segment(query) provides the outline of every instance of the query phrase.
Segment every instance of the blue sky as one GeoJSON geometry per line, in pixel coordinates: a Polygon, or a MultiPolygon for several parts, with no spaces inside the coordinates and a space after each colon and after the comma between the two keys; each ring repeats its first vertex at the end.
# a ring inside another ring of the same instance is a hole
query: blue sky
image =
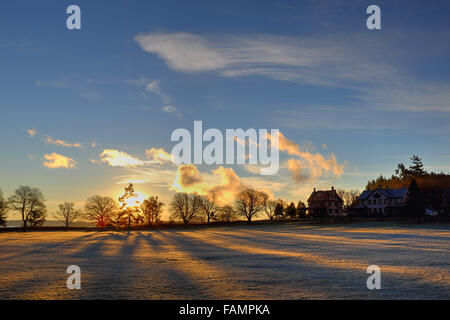
{"type": "Polygon", "coordinates": [[[413,153],[422,156],[427,169],[450,171],[450,104],[450,72],[449,57],[450,5],[445,1],[269,1],[186,1],[19,1],[2,3],[0,12],[1,108],[0,144],[1,148],[0,187],[7,196],[21,183],[41,187],[52,211],[58,202],[71,200],[81,206],[86,198],[94,194],[117,196],[127,181],[137,182],[137,189],[145,195],[158,194],[167,202],[174,191],[173,183],[180,171],[179,167],[167,162],[156,165],[112,166],[102,153],[106,150],[116,150],[147,162],[146,150],[157,149],[171,150],[170,133],[177,128],[192,129],[194,120],[202,120],[205,128],[278,128],[301,152],[284,152],[281,157],[282,168],[277,176],[263,178],[248,167],[228,166],[228,171],[215,171],[218,167],[199,166],[189,173],[201,177],[202,183],[191,190],[207,192],[212,188],[231,189],[243,185],[259,187],[290,200],[305,200],[313,187],[364,188],[366,182],[380,174],[390,175],[398,162],[406,162],[413,153]],[[66,8],[73,3],[79,5],[82,13],[82,30],[72,32],[66,28],[66,8]],[[366,9],[372,3],[381,7],[382,30],[369,31],[366,27],[366,9]],[[288,161],[295,157],[298,165],[289,167],[288,161]],[[57,163],[53,154],[64,157],[65,161],[57,163]],[[52,169],[45,162],[54,164],[52,169]]]}

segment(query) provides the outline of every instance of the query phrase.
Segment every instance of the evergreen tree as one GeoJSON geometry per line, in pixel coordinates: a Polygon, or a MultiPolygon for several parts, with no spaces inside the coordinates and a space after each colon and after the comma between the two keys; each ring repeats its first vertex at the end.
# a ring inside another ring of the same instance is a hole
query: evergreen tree
{"type": "Polygon", "coordinates": [[[297,216],[301,218],[307,217],[306,216],[306,205],[301,201],[299,201],[297,205],[297,216]]]}
{"type": "Polygon", "coordinates": [[[120,225],[127,225],[128,229],[131,229],[132,225],[137,224],[143,222],[143,218],[140,214],[140,204],[137,200],[138,195],[136,194],[134,189],[133,184],[130,183],[125,189],[124,193],[119,199],[121,206],[118,214],[117,223],[120,225]]]}
{"type": "Polygon", "coordinates": [[[417,156],[418,155],[414,155],[410,158],[413,164],[409,167],[409,172],[414,176],[421,176],[426,175],[426,171],[424,169],[423,162],[422,164],[422,159],[417,156]]]}
{"type": "Polygon", "coordinates": [[[413,179],[408,190],[409,192],[409,198],[407,206],[407,211],[408,209],[407,215],[412,217],[416,217],[419,223],[421,218],[424,214],[425,210],[425,206],[417,183],[415,179],[413,179]]]}
{"type": "Polygon", "coordinates": [[[291,218],[295,218],[297,214],[297,211],[294,203],[292,201],[289,206],[286,209],[286,215],[290,217],[291,218]]]}
{"type": "Polygon", "coordinates": [[[277,202],[275,209],[275,210],[274,214],[276,218],[280,218],[283,217],[284,213],[284,208],[282,204],[283,203],[277,202]]]}

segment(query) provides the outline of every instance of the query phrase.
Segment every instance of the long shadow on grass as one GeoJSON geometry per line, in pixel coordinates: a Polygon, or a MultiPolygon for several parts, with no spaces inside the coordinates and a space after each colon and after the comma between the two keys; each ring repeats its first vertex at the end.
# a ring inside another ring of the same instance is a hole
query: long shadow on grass
{"type": "MultiPolygon", "coordinates": [[[[182,250],[186,251],[195,258],[218,265],[225,270],[234,270],[237,279],[241,274],[244,278],[243,284],[255,285],[255,279],[250,278],[253,274],[264,281],[256,281],[256,285],[267,285],[268,290],[273,285],[277,286],[281,283],[287,286],[297,286],[301,292],[303,287],[320,289],[324,288],[326,295],[337,298],[345,298],[354,297],[375,299],[390,298],[406,298],[423,297],[440,298],[449,297],[448,286],[436,284],[423,283],[418,279],[405,278],[391,275],[383,275],[384,291],[367,291],[366,282],[368,276],[364,269],[360,272],[331,267],[312,262],[304,261],[295,257],[284,257],[270,254],[260,253],[244,252],[237,249],[210,243],[204,243],[199,239],[192,238],[188,239],[190,233],[195,231],[188,231],[181,235],[174,233],[166,236],[182,250]]],[[[245,237],[235,237],[235,240],[244,240],[246,245],[256,242],[245,237]]]]}
{"type": "Polygon", "coordinates": [[[44,254],[48,252],[52,249],[59,248],[67,247],[68,243],[70,246],[72,242],[74,244],[81,240],[86,240],[93,237],[99,233],[99,230],[79,237],[70,239],[65,241],[59,241],[56,243],[50,243],[44,242],[35,244],[30,247],[36,246],[36,248],[22,252],[17,254],[4,257],[0,258],[0,261],[14,259],[27,256],[34,255],[44,254]]]}
{"type": "Polygon", "coordinates": [[[170,252],[171,243],[163,240],[160,238],[165,238],[163,234],[158,231],[146,233],[143,238],[151,249],[151,252],[155,254],[152,260],[154,267],[158,268],[152,272],[157,273],[159,278],[164,279],[164,281],[157,286],[153,286],[152,291],[153,289],[152,295],[158,298],[157,296],[180,299],[211,299],[214,297],[209,288],[199,285],[198,281],[196,282],[184,272],[179,270],[184,262],[182,258],[170,256],[174,252],[170,252]],[[158,238],[154,236],[158,234],[158,238]]]}

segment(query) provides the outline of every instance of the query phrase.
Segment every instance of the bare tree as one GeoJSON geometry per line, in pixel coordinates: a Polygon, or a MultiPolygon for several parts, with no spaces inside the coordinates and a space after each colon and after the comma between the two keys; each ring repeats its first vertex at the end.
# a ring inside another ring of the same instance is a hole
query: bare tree
{"type": "Polygon", "coordinates": [[[159,223],[161,218],[162,213],[164,204],[158,200],[158,197],[154,197],[152,196],[145,200],[141,206],[141,211],[143,214],[145,221],[146,224],[150,225],[154,225],[159,223]]]}
{"type": "Polygon", "coordinates": [[[201,198],[200,196],[200,207],[206,218],[208,225],[211,221],[212,220],[216,220],[217,218],[216,214],[219,210],[219,209],[215,202],[215,197],[202,196],[201,198]]]}
{"type": "Polygon", "coordinates": [[[194,194],[180,193],[176,193],[173,198],[170,208],[172,214],[172,218],[181,219],[185,224],[189,224],[196,216],[200,210],[200,196],[194,194]]]}
{"type": "Polygon", "coordinates": [[[238,199],[235,203],[236,210],[238,214],[247,218],[248,223],[251,223],[253,217],[256,217],[260,212],[264,210],[265,197],[265,193],[257,191],[253,189],[247,188],[239,193],[238,199]]]}
{"type": "Polygon", "coordinates": [[[5,227],[6,225],[7,213],[9,209],[6,201],[4,201],[3,194],[1,190],[0,191],[0,226],[1,226],[5,227]]]}
{"type": "Polygon", "coordinates": [[[228,205],[226,205],[224,206],[219,208],[219,212],[218,217],[219,220],[225,222],[230,222],[236,220],[236,213],[232,207],[228,205]]]}
{"type": "Polygon", "coordinates": [[[277,201],[271,200],[270,201],[268,197],[265,193],[264,196],[264,211],[266,214],[266,215],[269,220],[269,221],[273,221],[275,216],[275,210],[277,205],[277,201]]]}
{"type": "Polygon", "coordinates": [[[10,208],[14,210],[14,211],[18,211],[21,216],[23,224],[23,231],[25,232],[29,223],[31,226],[37,226],[41,225],[45,222],[46,212],[45,198],[40,190],[36,188],[32,188],[28,186],[20,186],[8,200],[10,208]]]}
{"type": "Polygon", "coordinates": [[[345,212],[349,213],[357,203],[359,194],[360,193],[358,189],[353,190],[349,190],[347,191],[343,189],[339,189],[338,191],[337,189],[337,194],[340,196],[343,201],[344,209],[345,212]]]}
{"type": "Polygon", "coordinates": [[[96,223],[97,227],[104,228],[112,222],[112,217],[116,214],[118,209],[117,204],[112,198],[108,197],[104,197],[96,195],[87,199],[84,210],[84,215],[88,220],[96,223]]]}
{"type": "Polygon", "coordinates": [[[83,211],[74,209],[74,203],[70,202],[66,202],[58,205],[58,211],[54,214],[54,218],[63,223],[67,231],[71,225],[72,225],[74,221],[81,217],[83,211]]]}

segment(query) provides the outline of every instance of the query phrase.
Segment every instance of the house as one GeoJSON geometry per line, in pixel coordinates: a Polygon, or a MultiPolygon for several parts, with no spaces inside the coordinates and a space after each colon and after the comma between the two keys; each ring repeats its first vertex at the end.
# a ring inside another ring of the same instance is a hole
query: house
{"type": "Polygon", "coordinates": [[[314,187],[314,190],[308,199],[308,215],[332,216],[336,216],[343,215],[343,201],[332,186],[331,190],[321,191],[323,190],[316,190],[314,187]]]}
{"type": "Polygon", "coordinates": [[[368,215],[395,215],[399,213],[407,204],[409,196],[408,188],[393,189],[377,187],[379,188],[375,190],[365,190],[358,198],[358,203],[357,207],[366,211],[368,215]]]}

